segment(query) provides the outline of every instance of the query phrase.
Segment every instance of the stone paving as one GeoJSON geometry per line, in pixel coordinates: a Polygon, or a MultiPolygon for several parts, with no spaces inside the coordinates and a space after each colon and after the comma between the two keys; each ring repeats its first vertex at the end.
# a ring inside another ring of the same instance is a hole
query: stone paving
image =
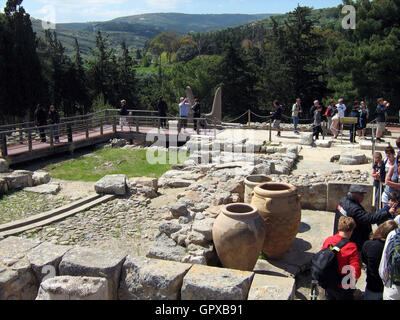
{"type": "MultiPolygon", "coordinates": [[[[196,183],[197,187],[193,189],[192,183],[203,176],[198,174],[190,184],[177,188],[160,188],[158,197],[152,199],[132,194],[120,198],[52,225],[28,232],[20,236],[63,245],[79,245],[85,247],[95,247],[138,256],[144,256],[160,234],[160,224],[169,215],[171,207],[176,204],[178,199],[187,198],[190,190],[193,204],[188,206],[191,210],[205,200],[195,192],[202,184],[196,183]]],[[[333,233],[333,212],[302,210],[302,221],[300,230],[289,252],[279,261],[267,260],[259,260],[255,268],[258,273],[282,276],[296,277],[297,283],[296,299],[308,299],[309,289],[309,281],[307,271],[312,254],[319,250],[324,239],[333,233]]],[[[371,150],[360,150],[357,144],[353,145],[336,139],[331,148],[319,148],[303,146],[298,155],[299,159],[290,175],[304,176],[310,179],[315,178],[313,173],[325,175],[334,172],[340,175],[344,172],[349,172],[349,177],[354,181],[361,180],[367,183],[371,183],[370,174],[372,163],[355,166],[340,165],[336,162],[330,162],[331,158],[346,150],[356,150],[371,158],[371,150]]],[[[217,135],[217,139],[223,139],[243,137],[250,137],[253,143],[262,143],[268,140],[269,130],[246,130],[228,129],[217,135]]],[[[286,130],[281,137],[276,137],[276,133],[272,131],[272,142],[268,145],[277,148],[282,144],[296,145],[300,137],[286,130]]],[[[215,200],[215,193],[220,179],[229,181],[231,176],[224,177],[220,175],[216,177],[215,183],[208,184],[212,191],[208,193],[210,200],[215,200]]],[[[364,289],[365,283],[365,271],[357,285],[360,289],[364,289]]],[[[203,216],[200,220],[209,217],[201,211],[192,216],[193,221],[196,215],[203,216]]],[[[220,202],[231,201],[232,193],[224,198],[219,198],[220,202]]],[[[94,191],[93,184],[83,192],[89,193],[94,191]]],[[[394,145],[395,137],[387,137],[386,140],[394,145]]],[[[61,186],[66,187],[69,183],[65,183],[61,186]]],[[[184,214],[179,221],[183,221],[184,214]]]]}

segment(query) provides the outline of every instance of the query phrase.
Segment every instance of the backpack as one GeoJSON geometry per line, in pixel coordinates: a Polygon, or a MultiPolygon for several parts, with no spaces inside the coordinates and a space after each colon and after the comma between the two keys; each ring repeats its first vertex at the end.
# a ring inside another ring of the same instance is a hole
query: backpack
{"type": "Polygon", "coordinates": [[[338,270],[337,254],[349,241],[349,239],[343,239],[333,246],[331,245],[315,254],[312,260],[311,273],[312,278],[313,282],[318,282],[319,286],[325,289],[328,287],[332,288],[336,287],[341,283],[342,277],[338,270]]]}
{"type": "Polygon", "coordinates": [[[389,278],[394,285],[400,285],[400,229],[396,229],[396,232],[394,236],[390,242],[388,246],[388,254],[387,271],[388,269],[389,278]]]}

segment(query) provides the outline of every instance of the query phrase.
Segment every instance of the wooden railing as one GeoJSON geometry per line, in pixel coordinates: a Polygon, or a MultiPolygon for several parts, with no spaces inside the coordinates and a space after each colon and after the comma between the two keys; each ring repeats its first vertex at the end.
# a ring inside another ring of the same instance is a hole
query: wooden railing
{"type": "MultiPolygon", "coordinates": [[[[0,149],[2,157],[7,157],[9,154],[9,148],[12,146],[14,152],[33,152],[33,146],[41,143],[41,140],[44,135],[51,148],[59,144],[73,143],[76,140],[87,140],[91,138],[118,133],[122,124],[123,132],[129,132],[140,133],[140,128],[143,127],[161,129],[163,120],[168,125],[169,121],[174,120],[179,122],[182,118],[178,117],[163,117],[155,116],[156,111],[130,110],[130,116],[122,116],[118,115],[118,110],[111,109],[89,115],[66,118],[63,118],[59,124],[42,126],[38,127],[29,122],[28,123],[9,125],[0,127],[0,149]],[[146,115],[131,115],[136,113],[142,113],[146,115]],[[61,137],[63,141],[58,142],[57,137],[61,137]],[[14,129],[4,130],[13,127],[14,125],[14,129]]],[[[198,127],[204,129],[216,128],[216,124],[209,124],[205,118],[195,118],[195,120],[201,123],[198,127]]]]}

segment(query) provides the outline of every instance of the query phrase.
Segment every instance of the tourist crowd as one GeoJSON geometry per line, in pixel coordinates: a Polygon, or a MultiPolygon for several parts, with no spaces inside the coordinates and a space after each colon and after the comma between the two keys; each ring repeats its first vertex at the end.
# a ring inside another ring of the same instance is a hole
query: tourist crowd
{"type": "Polygon", "coordinates": [[[325,285],[326,299],[333,300],[351,300],[355,299],[376,300],[400,300],[400,182],[399,178],[400,168],[400,137],[396,141],[397,152],[389,145],[385,150],[385,157],[379,152],[375,152],[372,173],[374,180],[374,213],[367,212],[361,204],[366,194],[366,189],[360,185],[351,185],[348,195],[341,199],[336,209],[334,225],[333,236],[328,237],[325,241],[320,252],[329,247],[336,252],[336,269],[339,281],[325,285]],[[355,288],[356,280],[360,277],[362,268],[366,268],[366,286],[364,295],[355,288]],[[372,232],[373,223],[379,226],[372,232]]]}
{"type": "MultiPolygon", "coordinates": [[[[332,135],[335,140],[343,129],[343,124],[349,125],[350,142],[355,142],[356,135],[360,139],[366,139],[366,130],[368,121],[374,117],[377,126],[376,135],[376,139],[380,142],[385,142],[382,138],[385,131],[386,119],[386,114],[389,109],[390,103],[382,98],[377,98],[377,106],[375,114],[372,116],[365,101],[354,101],[352,108],[348,108],[341,97],[336,104],[333,99],[329,100],[329,104],[325,107],[321,104],[319,100],[315,100],[309,111],[309,116],[313,124],[313,135],[317,140],[320,134],[324,133],[321,123],[326,122],[326,135],[332,135]]],[[[300,118],[300,114],[304,114],[302,106],[301,99],[297,98],[291,109],[291,113],[293,124],[293,132],[299,135],[299,131],[297,130],[300,118]]],[[[277,136],[280,136],[280,125],[283,115],[283,107],[276,99],[274,102],[274,111],[270,113],[273,119],[273,127],[277,132],[277,136]]]]}

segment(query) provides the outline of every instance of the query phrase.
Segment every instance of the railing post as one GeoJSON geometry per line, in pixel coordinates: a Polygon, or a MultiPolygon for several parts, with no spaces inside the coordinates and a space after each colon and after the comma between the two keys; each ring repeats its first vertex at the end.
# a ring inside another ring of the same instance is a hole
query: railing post
{"type": "Polygon", "coordinates": [[[269,122],[269,142],[272,142],[272,117],[269,122]]]}
{"type": "Polygon", "coordinates": [[[50,132],[50,147],[53,147],[54,145],[54,130],[52,125],[50,128],[49,126],[50,132]]]}
{"type": "Polygon", "coordinates": [[[102,136],[104,134],[103,127],[103,120],[101,117],[100,122],[100,135],[102,136]]]}
{"type": "Polygon", "coordinates": [[[7,144],[7,138],[6,134],[2,134],[4,133],[0,134],[0,146],[1,152],[3,157],[6,157],[8,155],[7,144]]]}
{"type": "Polygon", "coordinates": [[[89,139],[89,123],[87,119],[85,123],[86,125],[86,139],[89,139]]]}
{"type": "Polygon", "coordinates": [[[251,111],[252,110],[248,109],[248,127],[250,127],[251,121],[251,111]]]}
{"type": "Polygon", "coordinates": [[[116,117],[114,115],[113,118],[112,123],[113,129],[113,133],[116,133],[117,127],[116,121],[116,117]]]}
{"type": "Polygon", "coordinates": [[[20,143],[21,144],[23,144],[24,139],[23,136],[23,130],[21,130],[20,133],[19,137],[20,143]]]}
{"type": "Polygon", "coordinates": [[[139,119],[137,118],[135,119],[136,127],[136,133],[139,133],[139,119]]]}
{"type": "Polygon", "coordinates": [[[33,148],[32,147],[32,137],[31,130],[29,130],[27,131],[28,139],[28,148],[29,152],[32,152],[33,148]]]}
{"type": "Polygon", "coordinates": [[[68,123],[67,126],[67,132],[68,138],[68,142],[71,143],[73,142],[72,124],[70,123],[68,123]]]}

